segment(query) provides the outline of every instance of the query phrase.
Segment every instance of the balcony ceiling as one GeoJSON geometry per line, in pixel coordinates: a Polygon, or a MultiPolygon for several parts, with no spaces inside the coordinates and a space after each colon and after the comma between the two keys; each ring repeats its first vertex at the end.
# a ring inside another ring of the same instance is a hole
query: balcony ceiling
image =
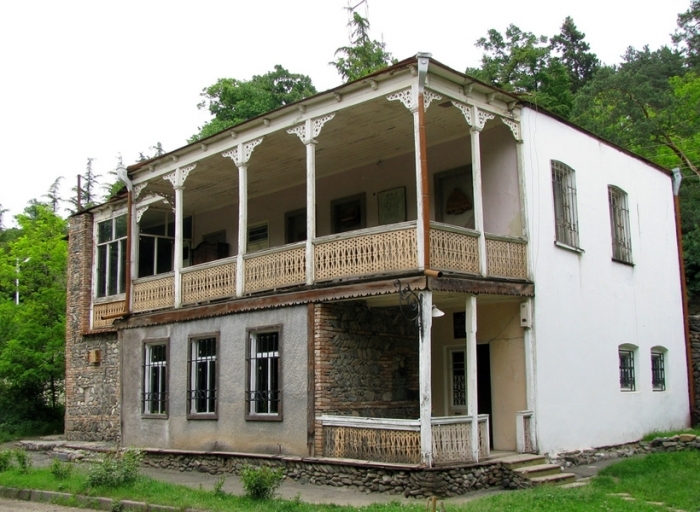
{"type": "MultiPolygon", "coordinates": [[[[326,123],[317,139],[316,152],[316,177],[320,178],[391,158],[414,151],[413,115],[400,101],[390,101],[381,98],[337,111],[334,118],[326,123]]],[[[254,150],[248,164],[248,198],[256,197],[304,183],[306,179],[306,148],[297,136],[281,129],[268,136],[254,150]]],[[[231,159],[223,157],[220,153],[214,153],[199,161],[185,182],[184,203],[186,213],[200,213],[238,202],[238,170],[231,159]]],[[[426,135],[428,147],[459,138],[469,138],[469,128],[460,111],[444,100],[437,100],[432,103],[426,114],[426,135]]],[[[169,181],[159,178],[149,183],[145,191],[173,195],[173,189],[169,181]]],[[[495,125],[493,120],[485,128],[495,125]]]]}

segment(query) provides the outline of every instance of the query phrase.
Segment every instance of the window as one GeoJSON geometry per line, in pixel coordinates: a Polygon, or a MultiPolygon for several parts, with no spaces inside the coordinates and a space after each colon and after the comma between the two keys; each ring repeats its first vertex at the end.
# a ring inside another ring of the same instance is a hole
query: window
{"type": "Polygon", "coordinates": [[[126,275],[125,271],[127,258],[126,251],[127,219],[125,214],[97,223],[97,257],[95,293],[97,298],[125,293],[126,275]]]}
{"type": "Polygon", "coordinates": [[[339,233],[366,228],[366,197],[364,193],[354,195],[331,201],[332,233],[339,233]]]}
{"type": "MultiPolygon", "coordinates": [[[[149,209],[143,215],[139,223],[139,243],[138,276],[142,277],[172,272],[174,264],[175,224],[173,212],[149,209]]],[[[183,219],[183,265],[186,266],[189,259],[189,248],[191,244],[192,232],[192,216],[183,219]]]]}
{"type": "Polygon", "coordinates": [[[455,350],[451,352],[451,403],[453,411],[466,411],[467,402],[466,399],[466,371],[465,350],[455,350]]]}
{"type": "Polygon", "coordinates": [[[285,213],[285,243],[289,244],[298,242],[305,241],[307,237],[307,225],[306,208],[296,210],[285,213]]]}
{"type": "Polygon", "coordinates": [[[575,248],[579,248],[579,235],[575,178],[574,170],[566,165],[553,159],[551,162],[554,205],[556,236],[556,242],[575,248]]]}
{"type": "Polygon", "coordinates": [[[624,191],[614,186],[608,186],[609,196],[610,220],[611,225],[612,247],[613,260],[628,263],[632,263],[631,231],[630,232],[629,213],[627,195],[624,191]]]}
{"type": "Polygon", "coordinates": [[[620,389],[623,391],[635,391],[635,380],[634,349],[623,346],[618,350],[619,354],[619,369],[620,389]]]}
{"type": "Polygon", "coordinates": [[[269,247],[269,226],[268,221],[263,221],[263,222],[252,224],[248,226],[247,250],[248,253],[258,251],[269,247]]]}
{"type": "Polygon", "coordinates": [[[471,229],[475,229],[474,207],[473,178],[471,166],[466,166],[434,174],[435,197],[435,215],[437,221],[471,229]]]}
{"type": "Polygon", "coordinates": [[[652,389],[655,391],[665,391],[665,351],[661,348],[653,348],[651,354],[652,384],[652,389]]]}
{"type": "Polygon", "coordinates": [[[280,329],[249,332],[248,369],[248,374],[246,394],[247,398],[247,419],[258,419],[281,420],[280,357],[280,329]]]}
{"type": "Polygon", "coordinates": [[[167,342],[149,342],[144,345],[144,374],[143,386],[142,401],[143,407],[141,412],[145,415],[160,415],[166,417],[168,410],[168,383],[167,367],[167,342]]]}
{"type": "Polygon", "coordinates": [[[209,334],[190,339],[190,355],[188,363],[189,368],[188,405],[188,418],[216,418],[217,407],[218,360],[217,356],[218,350],[218,334],[209,334]]]}

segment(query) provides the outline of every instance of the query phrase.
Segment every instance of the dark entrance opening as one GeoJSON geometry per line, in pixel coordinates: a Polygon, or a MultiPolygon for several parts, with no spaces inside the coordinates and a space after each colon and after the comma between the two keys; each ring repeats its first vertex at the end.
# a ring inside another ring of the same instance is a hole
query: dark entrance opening
{"type": "Polygon", "coordinates": [[[477,344],[477,406],[478,414],[489,414],[489,426],[490,448],[493,448],[493,427],[491,383],[490,344],[477,344]]]}

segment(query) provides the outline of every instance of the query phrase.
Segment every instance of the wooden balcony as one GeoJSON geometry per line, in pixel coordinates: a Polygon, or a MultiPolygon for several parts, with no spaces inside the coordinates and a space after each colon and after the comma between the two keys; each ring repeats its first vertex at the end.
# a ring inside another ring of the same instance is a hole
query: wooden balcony
{"type": "MultiPolygon", "coordinates": [[[[416,222],[409,222],[360,230],[317,238],[313,242],[314,268],[314,283],[359,278],[417,270],[416,222]]],[[[307,281],[306,248],[304,241],[244,255],[243,294],[252,294],[304,285],[307,281]]],[[[479,232],[432,221],[429,235],[431,268],[445,272],[476,276],[480,276],[479,245],[479,232]]],[[[237,286],[237,256],[183,268],[181,274],[182,305],[190,305],[235,297],[237,286]]],[[[486,234],[486,276],[510,279],[527,279],[526,242],[521,239],[486,234]]],[[[168,273],[134,280],[132,290],[132,312],[137,313],[174,307],[174,273],[168,273]]],[[[118,301],[95,303],[93,307],[93,328],[109,327],[111,323],[105,317],[123,310],[124,300],[121,296],[118,301]]]]}

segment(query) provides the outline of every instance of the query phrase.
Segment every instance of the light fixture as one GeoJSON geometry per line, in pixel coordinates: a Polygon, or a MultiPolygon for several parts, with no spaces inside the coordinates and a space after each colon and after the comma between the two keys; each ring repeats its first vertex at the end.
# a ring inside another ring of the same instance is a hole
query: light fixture
{"type": "Polygon", "coordinates": [[[441,317],[445,315],[446,314],[435,305],[433,303],[431,314],[433,318],[441,317]]]}

